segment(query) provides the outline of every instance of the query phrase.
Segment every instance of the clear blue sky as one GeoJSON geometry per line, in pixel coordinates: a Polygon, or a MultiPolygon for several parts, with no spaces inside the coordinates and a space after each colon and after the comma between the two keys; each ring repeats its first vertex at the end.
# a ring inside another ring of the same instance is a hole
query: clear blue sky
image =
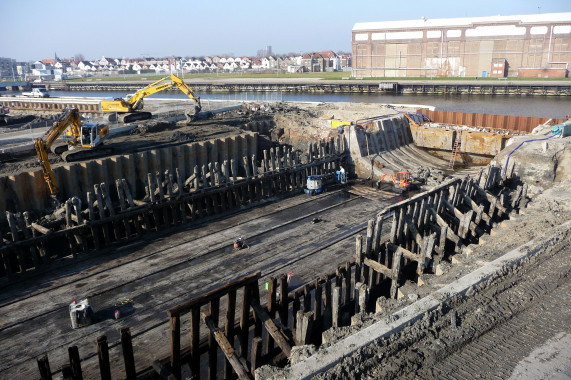
{"type": "Polygon", "coordinates": [[[351,51],[351,29],[356,22],[402,20],[425,18],[469,17],[564,12],[571,12],[571,0],[481,0],[477,1],[455,0],[438,1],[422,0],[373,0],[369,1],[305,0],[153,0],[75,0],[0,0],[0,56],[25,61],[53,58],[55,52],[61,58],[70,58],[79,53],[89,60],[103,56],[115,58],[216,55],[252,56],[266,45],[271,45],[275,53],[303,52],[329,50],[351,51]]]}

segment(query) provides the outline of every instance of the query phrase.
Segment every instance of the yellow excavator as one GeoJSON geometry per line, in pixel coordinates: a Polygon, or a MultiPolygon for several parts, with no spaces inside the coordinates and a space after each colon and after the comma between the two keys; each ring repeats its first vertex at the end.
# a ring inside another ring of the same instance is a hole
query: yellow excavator
{"type": "Polygon", "coordinates": [[[47,151],[48,149],[54,153],[61,155],[65,161],[70,162],[98,157],[104,155],[110,154],[112,149],[99,147],[109,134],[109,130],[106,125],[97,123],[82,123],[80,114],[77,108],[66,108],[59,118],[55,121],[50,129],[41,137],[35,139],[35,147],[44,176],[52,196],[57,195],[59,191],[56,182],[48,157],[47,151]],[[64,143],[56,145],[56,140],[64,133],[64,143]]]}
{"type": "Polygon", "coordinates": [[[113,112],[125,114],[120,116],[120,121],[125,122],[130,122],[140,120],[150,119],[153,115],[149,112],[140,111],[143,109],[143,98],[174,86],[178,87],[182,92],[195,102],[194,108],[186,114],[188,122],[193,121],[201,110],[200,98],[195,96],[193,90],[182,80],[173,74],[170,74],[169,76],[150,84],[149,85],[133,94],[128,95],[125,99],[121,98],[117,98],[113,100],[104,100],[100,103],[102,112],[113,112]]]}

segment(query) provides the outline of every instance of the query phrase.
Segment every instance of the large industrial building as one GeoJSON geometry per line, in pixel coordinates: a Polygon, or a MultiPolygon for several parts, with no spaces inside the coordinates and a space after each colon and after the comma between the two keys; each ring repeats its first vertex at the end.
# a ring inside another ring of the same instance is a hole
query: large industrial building
{"type": "Polygon", "coordinates": [[[567,77],[569,64],[571,60],[571,12],[543,14],[462,18],[430,19],[421,18],[417,20],[370,22],[355,23],[352,31],[353,77],[369,77],[567,77]]]}

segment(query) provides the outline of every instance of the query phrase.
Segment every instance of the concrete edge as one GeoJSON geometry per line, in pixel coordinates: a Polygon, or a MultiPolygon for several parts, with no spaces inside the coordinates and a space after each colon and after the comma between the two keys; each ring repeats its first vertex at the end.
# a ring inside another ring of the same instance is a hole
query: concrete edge
{"type": "MultiPolygon", "coordinates": [[[[393,321],[389,323],[382,321],[376,323],[344,339],[329,347],[319,351],[314,355],[288,369],[269,378],[273,380],[290,379],[309,379],[316,375],[333,367],[343,358],[350,355],[369,344],[379,339],[387,337],[402,330],[407,325],[414,322],[423,317],[424,314],[431,311],[457,295],[465,294],[471,287],[486,281],[507,266],[517,266],[521,261],[538,253],[543,246],[533,247],[541,241],[542,237],[534,239],[523,245],[488,263],[476,270],[414,303],[392,314],[393,321]]],[[[571,227],[571,219],[555,228],[554,232],[571,227]]],[[[557,239],[553,233],[546,239],[557,239]]]]}

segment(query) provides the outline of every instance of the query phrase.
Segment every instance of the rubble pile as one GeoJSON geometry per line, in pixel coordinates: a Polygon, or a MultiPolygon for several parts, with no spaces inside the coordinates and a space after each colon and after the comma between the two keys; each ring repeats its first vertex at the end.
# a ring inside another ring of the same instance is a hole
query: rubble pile
{"type": "Polygon", "coordinates": [[[442,183],[451,177],[449,176],[443,171],[438,169],[427,167],[422,166],[411,171],[411,176],[414,178],[422,179],[425,185],[431,188],[442,183]]]}

